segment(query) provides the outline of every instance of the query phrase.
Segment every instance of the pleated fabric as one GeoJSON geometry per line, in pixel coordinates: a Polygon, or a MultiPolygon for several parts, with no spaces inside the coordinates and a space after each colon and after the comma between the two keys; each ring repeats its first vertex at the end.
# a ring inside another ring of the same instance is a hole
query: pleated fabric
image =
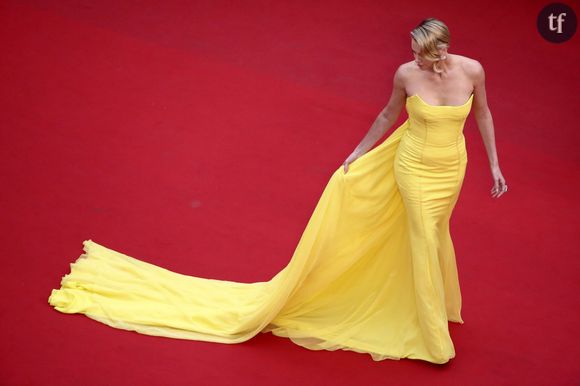
{"type": "Polygon", "coordinates": [[[471,106],[472,97],[463,106],[431,106],[415,95],[408,98],[406,105],[409,117],[380,144],[352,163],[347,174],[341,165],[332,174],[287,265],[267,281],[250,283],[205,278],[180,274],[110,249],[90,239],[83,242],[83,254],[70,265],[70,272],[61,279],[61,288],[52,290],[47,302],[62,313],[80,313],[110,326],[149,335],[231,344],[245,342],[261,332],[289,338],[295,343],[310,350],[345,350],[368,354],[376,361],[406,358],[446,364],[456,354],[448,329],[448,321],[461,323],[461,298],[455,254],[449,230],[449,221],[460,191],[467,161],[463,126],[471,106]]]}

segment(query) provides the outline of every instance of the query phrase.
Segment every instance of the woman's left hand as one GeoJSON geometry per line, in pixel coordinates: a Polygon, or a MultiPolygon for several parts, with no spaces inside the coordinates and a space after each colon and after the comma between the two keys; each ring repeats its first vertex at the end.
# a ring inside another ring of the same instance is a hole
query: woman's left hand
{"type": "Polygon", "coordinates": [[[505,180],[498,165],[497,167],[492,167],[491,171],[493,176],[494,184],[493,188],[491,189],[491,193],[492,197],[496,198],[501,196],[506,192],[508,188],[505,180]]]}

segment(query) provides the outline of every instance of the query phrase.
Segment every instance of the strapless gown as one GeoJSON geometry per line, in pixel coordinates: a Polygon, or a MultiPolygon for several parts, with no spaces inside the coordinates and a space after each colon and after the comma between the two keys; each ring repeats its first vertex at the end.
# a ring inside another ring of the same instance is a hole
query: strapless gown
{"type": "Polygon", "coordinates": [[[454,248],[449,230],[449,221],[461,188],[466,168],[467,158],[463,127],[471,108],[473,94],[463,106],[437,106],[428,104],[416,94],[405,99],[408,118],[380,144],[350,164],[348,173],[341,164],[332,174],[287,265],[267,281],[248,283],[190,276],[171,271],[108,248],[90,239],[83,241],[83,254],[70,265],[70,272],[61,278],[61,289],[53,289],[48,299],[49,304],[62,313],[79,313],[113,327],[150,335],[231,344],[245,342],[261,332],[289,338],[295,343],[310,350],[346,350],[369,354],[375,360],[410,358],[441,364],[456,356],[447,321],[463,323],[461,315],[461,296],[454,248]]]}

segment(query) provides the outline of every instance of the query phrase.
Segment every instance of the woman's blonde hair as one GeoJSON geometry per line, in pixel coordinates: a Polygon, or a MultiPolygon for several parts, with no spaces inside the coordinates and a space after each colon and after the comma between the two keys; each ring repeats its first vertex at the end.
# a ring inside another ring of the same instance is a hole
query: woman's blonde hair
{"type": "Polygon", "coordinates": [[[443,48],[449,48],[450,35],[447,26],[442,21],[435,18],[427,18],[420,22],[410,33],[411,36],[416,42],[420,48],[420,54],[426,59],[430,61],[434,61],[433,66],[433,70],[437,73],[441,73],[442,71],[439,66],[441,59],[438,49],[443,48]]]}

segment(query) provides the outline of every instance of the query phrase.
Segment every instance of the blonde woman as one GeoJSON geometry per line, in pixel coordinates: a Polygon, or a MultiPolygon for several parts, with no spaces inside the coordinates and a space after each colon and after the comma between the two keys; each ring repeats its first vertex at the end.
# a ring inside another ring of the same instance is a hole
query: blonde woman
{"type": "Polygon", "coordinates": [[[495,198],[502,196],[509,189],[500,170],[495,143],[492,115],[487,105],[484,69],[479,62],[462,55],[449,53],[450,34],[446,25],[438,19],[427,18],[411,31],[411,51],[415,60],[400,65],[394,76],[392,93],[389,101],[357,148],[344,162],[344,171],[373,145],[397,119],[404,105],[409,113],[408,126],[400,139],[392,165],[397,186],[405,206],[413,261],[418,317],[425,343],[433,355],[453,357],[453,349],[447,327],[447,320],[463,323],[460,313],[461,297],[453,246],[449,232],[449,220],[459,195],[467,165],[465,139],[462,132],[466,118],[472,108],[487,151],[493,182],[491,196],[495,198]]]}
{"type": "Polygon", "coordinates": [[[88,239],[83,242],[84,252],[71,266],[71,272],[61,279],[61,288],[52,290],[48,303],[62,313],[80,313],[110,326],[150,335],[232,344],[246,341],[259,333],[270,332],[311,350],[345,350],[368,354],[375,360],[408,358],[444,364],[456,355],[448,329],[448,321],[462,323],[460,290],[453,246],[449,232],[449,220],[461,187],[467,161],[462,131],[465,120],[473,106],[488,152],[495,184],[492,194],[496,198],[508,189],[499,168],[494,144],[492,119],[486,104],[483,70],[476,61],[448,52],[449,32],[441,21],[428,18],[411,32],[414,61],[402,65],[396,72],[391,99],[353,154],[333,172],[311,216],[289,263],[269,280],[252,283],[210,279],[179,274],[113,250],[88,239]],[[410,117],[374,149],[367,151],[396,120],[404,103],[410,117]]]}

